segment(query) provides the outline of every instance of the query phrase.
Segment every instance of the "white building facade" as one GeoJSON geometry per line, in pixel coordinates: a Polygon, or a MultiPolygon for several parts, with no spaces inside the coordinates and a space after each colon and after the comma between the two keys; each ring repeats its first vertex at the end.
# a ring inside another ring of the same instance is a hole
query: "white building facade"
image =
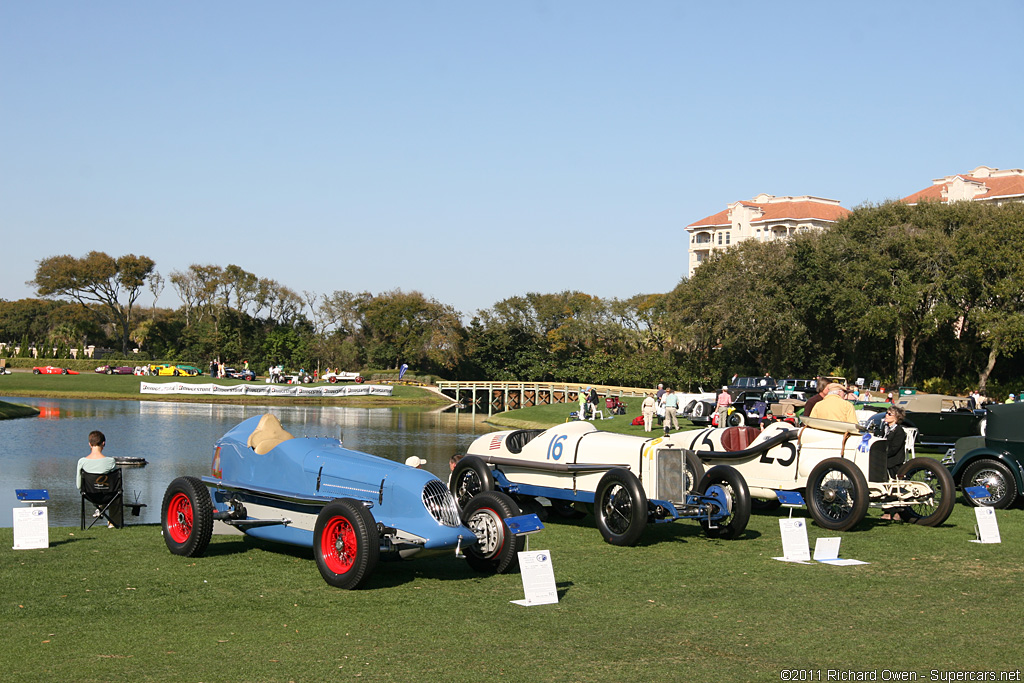
{"type": "Polygon", "coordinates": [[[1014,169],[1002,170],[980,165],[970,173],[953,175],[933,180],[931,186],[902,199],[904,203],[915,204],[924,201],[954,202],[961,201],[989,202],[998,205],[1010,202],[1024,202],[1024,169],[1014,169]]]}
{"type": "Polygon", "coordinates": [[[850,212],[835,200],[810,196],[784,197],[762,194],[748,201],[733,202],[723,211],[695,222],[686,227],[689,237],[689,262],[688,277],[692,277],[694,270],[717,250],[725,249],[744,240],[755,239],[763,241],[783,239],[799,232],[824,229],[850,212]]]}

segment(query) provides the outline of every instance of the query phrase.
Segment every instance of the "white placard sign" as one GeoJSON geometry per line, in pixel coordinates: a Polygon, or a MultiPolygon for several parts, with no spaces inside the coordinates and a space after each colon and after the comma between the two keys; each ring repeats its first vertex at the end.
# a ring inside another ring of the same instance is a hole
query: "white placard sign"
{"type": "Polygon", "coordinates": [[[1001,539],[994,508],[990,507],[975,507],[976,523],[976,530],[978,538],[971,542],[984,543],[1001,543],[1001,539]]]}
{"type": "Polygon", "coordinates": [[[784,556],[775,558],[782,561],[808,563],[811,559],[805,519],[800,518],[787,518],[779,520],[784,556]]]}
{"type": "Polygon", "coordinates": [[[48,509],[44,506],[13,508],[13,522],[14,542],[13,549],[33,549],[48,548],[48,509]]]}
{"type": "Polygon", "coordinates": [[[839,555],[839,549],[842,539],[839,537],[832,537],[830,538],[818,538],[816,540],[813,558],[816,561],[824,561],[838,559],[839,555]]]}
{"type": "Polygon", "coordinates": [[[850,559],[843,559],[839,557],[839,549],[841,542],[841,537],[832,537],[830,538],[820,538],[816,540],[813,559],[817,562],[838,566],[869,564],[860,560],[850,559]]]}
{"type": "Polygon", "coordinates": [[[526,599],[509,601],[516,604],[525,606],[558,603],[558,598],[550,552],[545,550],[527,551],[518,553],[521,575],[526,599]]]}

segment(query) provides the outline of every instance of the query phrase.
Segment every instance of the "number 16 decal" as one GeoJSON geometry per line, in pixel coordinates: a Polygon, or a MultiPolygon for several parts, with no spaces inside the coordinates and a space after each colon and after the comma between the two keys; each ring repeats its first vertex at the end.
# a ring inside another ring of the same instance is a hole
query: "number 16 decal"
{"type": "Polygon", "coordinates": [[[547,450],[547,459],[559,460],[562,454],[564,442],[568,438],[566,434],[565,435],[557,436],[552,439],[547,450]]]}

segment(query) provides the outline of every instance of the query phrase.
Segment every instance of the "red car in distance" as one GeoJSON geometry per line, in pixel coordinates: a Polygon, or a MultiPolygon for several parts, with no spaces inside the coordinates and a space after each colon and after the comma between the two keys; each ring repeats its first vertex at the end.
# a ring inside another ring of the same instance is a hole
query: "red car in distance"
{"type": "Polygon", "coordinates": [[[33,374],[44,374],[79,375],[78,371],[52,366],[44,366],[42,367],[33,367],[33,374]]]}

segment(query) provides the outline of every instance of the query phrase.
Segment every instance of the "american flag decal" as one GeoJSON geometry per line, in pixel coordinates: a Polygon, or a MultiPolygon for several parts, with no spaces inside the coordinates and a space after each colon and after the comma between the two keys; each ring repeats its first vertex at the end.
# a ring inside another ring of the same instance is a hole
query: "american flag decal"
{"type": "Polygon", "coordinates": [[[489,448],[491,450],[495,450],[500,449],[502,439],[502,435],[497,435],[492,438],[489,448]]]}

